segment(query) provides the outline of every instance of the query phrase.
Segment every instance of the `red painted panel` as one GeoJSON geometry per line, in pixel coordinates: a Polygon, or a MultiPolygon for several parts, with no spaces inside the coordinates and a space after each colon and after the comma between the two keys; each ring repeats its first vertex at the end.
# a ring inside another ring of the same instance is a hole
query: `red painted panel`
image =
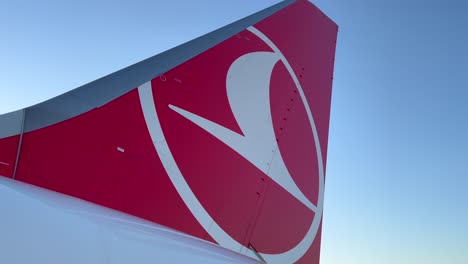
{"type": "Polygon", "coordinates": [[[16,135],[5,138],[0,139],[0,176],[11,177],[13,176],[13,173],[17,154],[20,136],[16,135]]]}
{"type": "Polygon", "coordinates": [[[28,133],[23,136],[23,145],[16,179],[77,197],[131,214],[210,240],[206,233],[193,218],[175,190],[162,167],[146,128],[142,114],[137,91],[133,91],[104,106],[74,118],[49,127],[28,133]],[[118,147],[124,149],[123,153],[119,151],[118,147]]]}
{"type": "MultiPolygon", "coordinates": [[[[334,62],[338,27],[334,22],[308,1],[298,1],[298,2],[282,10],[273,16],[267,18],[256,25],[266,35],[276,44],[288,60],[295,72],[301,79],[302,85],[313,114],[317,127],[323,154],[326,157],[327,151],[328,135],[334,62]]],[[[326,158],[323,162],[326,164],[326,158]]]]}
{"type": "MultiPolygon", "coordinates": [[[[215,137],[169,108],[169,104],[178,106],[238,133],[243,134],[230,108],[226,89],[227,73],[234,61],[245,54],[262,51],[273,52],[266,42],[245,29],[240,33],[151,81],[155,105],[168,146],[186,181],[206,211],[228,235],[244,246],[250,243],[261,253],[278,254],[294,248],[304,237],[316,214],[310,210],[246,159],[215,137]]],[[[17,178],[23,181],[68,194],[141,217],[211,241],[213,240],[192,215],[170,180],[155,149],[142,112],[137,89],[101,107],[66,121],[24,135],[17,178]]],[[[299,1],[255,26],[277,46],[291,66],[303,89],[315,121],[324,165],[326,159],[336,25],[306,1],[299,1]]],[[[316,146],[304,104],[298,94],[298,89],[284,62],[277,62],[271,75],[270,96],[272,123],[278,143],[279,150],[288,170],[298,187],[312,203],[317,204],[319,181],[316,146]]],[[[321,231],[319,227],[313,243],[299,263],[318,263],[321,231]]],[[[14,147],[14,143],[0,140],[0,162],[5,149],[14,147]]]]}
{"type": "MultiPolygon", "coordinates": [[[[317,158],[313,137],[304,106],[301,100],[296,87],[283,64],[277,64],[273,71],[270,94],[273,123],[278,141],[281,155],[285,162],[291,175],[299,187],[316,206],[317,202],[318,179],[317,158]]],[[[266,253],[278,253],[286,251],[292,248],[302,240],[313,220],[314,213],[300,203],[296,199],[269,179],[263,203],[255,222],[255,229],[251,238],[251,243],[259,250],[266,253]]]]}
{"type": "Polygon", "coordinates": [[[155,95],[155,103],[165,136],[173,155],[190,187],[208,212],[223,229],[240,243],[249,246],[248,233],[259,202],[259,194],[265,182],[261,180],[266,178],[264,174],[238,154],[223,143],[167,106],[171,104],[206,118],[238,133],[242,133],[230,109],[226,92],[226,78],[229,67],[239,57],[250,52],[261,51],[272,51],[269,47],[250,32],[244,31],[236,36],[164,74],[165,78],[157,78],[152,81],[153,91],[155,95]]]}
{"type": "MultiPolygon", "coordinates": [[[[334,57],[336,44],[337,26],[314,6],[306,1],[300,1],[261,22],[255,26],[271,39],[287,59],[299,80],[306,96],[316,125],[325,169],[327,152],[334,57]]],[[[278,118],[273,120],[275,124],[275,130],[280,137],[279,144],[281,152],[290,171],[298,185],[313,202],[317,200],[316,194],[318,183],[317,156],[315,152],[315,143],[310,132],[310,127],[307,127],[307,118],[304,106],[295,91],[293,81],[285,77],[283,65],[277,65],[272,75],[271,94],[273,116],[278,118]],[[281,113],[285,107],[290,113],[281,113]],[[291,102],[284,102],[283,98],[288,98],[291,102]]],[[[271,246],[275,238],[297,243],[297,239],[292,238],[292,233],[297,232],[304,234],[306,230],[298,228],[291,230],[290,225],[304,227],[310,225],[310,217],[296,213],[291,212],[279,214],[277,205],[281,201],[274,201],[278,197],[273,193],[268,193],[273,198],[267,199],[256,222],[256,228],[252,238],[253,243],[256,247],[271,246]],[[279,235],[272,237],[267,228],[275,217],[284,220],[284,232],[279,235]]],[[[320,254],[321,227],[319,227],[316,237],[312,245],[306,253],[297,263],[318,263],[320,254]]],[[[291,211],[292,203],[284,207],[291,211]]]]}

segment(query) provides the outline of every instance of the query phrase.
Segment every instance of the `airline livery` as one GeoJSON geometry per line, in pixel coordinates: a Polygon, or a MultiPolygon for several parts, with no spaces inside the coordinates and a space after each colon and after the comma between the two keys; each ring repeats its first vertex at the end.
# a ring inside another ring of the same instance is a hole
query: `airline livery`
{"type": "Polygon", "coordinates": [[[319,263],[330,107],[337,25],[307,0],[283,2],[189,42],[42,103],[0,116],[0,224],[0,262],[11,263],[258,263],[319,263]]]}

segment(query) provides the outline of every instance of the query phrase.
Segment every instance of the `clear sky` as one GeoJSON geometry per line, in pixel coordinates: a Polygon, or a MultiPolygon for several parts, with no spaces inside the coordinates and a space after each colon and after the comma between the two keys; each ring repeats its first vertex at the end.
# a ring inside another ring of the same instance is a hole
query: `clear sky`
{"type": "MultiPolygon", "coordinates": [[[[322,247],[322,264],[355,263],[363,264],[426,263],[468,264],[468,138],[468,2],[461,0],[392,0],[313,0],[317,5],[340,26],[336,59],[329,146],[322,247]]],[[[0,1],[0,113],[16,110],[45,100],[175,46],[267,7],[279,1],[202,0],[128,1],[49,1],[0,1]]]]}

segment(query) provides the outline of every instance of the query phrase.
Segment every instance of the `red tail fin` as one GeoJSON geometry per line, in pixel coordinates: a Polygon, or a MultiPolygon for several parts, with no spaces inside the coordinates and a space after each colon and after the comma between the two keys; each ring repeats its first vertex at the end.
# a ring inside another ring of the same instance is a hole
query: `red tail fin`
{"type": "Polygon", "coordinates": [[[81,198],[147,219],[219,244],[232,250],[273,263],[319,263],[320,237],[333,66],[337,26],[308,1],[286,1],[197,39],[43,103],[0,118],[0,174],[81,198]]]}

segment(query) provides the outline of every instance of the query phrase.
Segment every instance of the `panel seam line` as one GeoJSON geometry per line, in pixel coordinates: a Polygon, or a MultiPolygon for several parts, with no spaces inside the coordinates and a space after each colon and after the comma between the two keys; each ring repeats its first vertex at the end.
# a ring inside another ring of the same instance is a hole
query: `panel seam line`
{"type": "Polygon", "coordinates": [[[22,144],[23,137],[24,131],[25,121],[26,109],[28,108],[24,108],[22,112],[22,119],[21,124],[20,137],[17,151],[15,163],[14,169],[12,177],[14,179],[16,179],[17,168],[18,166],[19,160],[22,144]]]}

